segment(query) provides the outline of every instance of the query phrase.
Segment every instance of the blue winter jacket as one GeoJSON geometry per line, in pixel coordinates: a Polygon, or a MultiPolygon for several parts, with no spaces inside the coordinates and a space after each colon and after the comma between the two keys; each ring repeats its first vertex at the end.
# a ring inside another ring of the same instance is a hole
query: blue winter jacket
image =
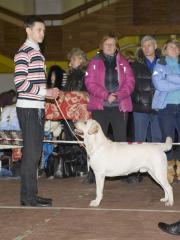
{"type": "Polygon", "coordinates": [[[163,58],[158,60],[153,72],[152,78],[153,84],[155,88],[155,91],[152,102],[152,108],[156,110],[165,108],[166,106],[166,101],[165,101],[168,94],[168,93],[173,91],[180,90],[180,74],[172,74],[171,71],[170,67],[167,64],[164,57],[163,58]]]}

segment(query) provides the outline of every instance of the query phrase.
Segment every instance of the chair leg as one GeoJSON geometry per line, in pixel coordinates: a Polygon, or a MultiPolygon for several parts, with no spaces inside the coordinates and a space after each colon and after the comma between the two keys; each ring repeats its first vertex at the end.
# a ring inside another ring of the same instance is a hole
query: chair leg
{"type": "Polygon", "coordinates": [[[167,174],[168,180],[170,184],[173,183],[175,175],[175,160],[169,160],[168,163],[168,173],[167,174]]]}
{"type": "Polygon", "coordinates": [[[176,169],[177,180],[180,181],[180,160],[177,160],[176,163],[177,168],[176,169]]]}

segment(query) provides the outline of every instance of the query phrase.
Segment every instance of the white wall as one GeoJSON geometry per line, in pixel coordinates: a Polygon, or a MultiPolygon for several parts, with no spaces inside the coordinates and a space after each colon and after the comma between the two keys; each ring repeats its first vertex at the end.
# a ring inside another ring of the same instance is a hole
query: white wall
{"type": "Polygon", "coordinates": [[[77,1],[71,0],[62,0],[62,4],[63,12],[65,12],[74,8],[85,3],[86,2],[88,1],[82,0],[75,0],[77,1]]]}
{"type": "Polygon", "coordinates": [[[0,74],[0,93],[7,91],[11,89],[15,89],[13,78],[14,74],[0,74]]]}
{"type": "Polygon", "coordinates": [[[67,11],[73,9],[73,8],[85,3],[92,0],[89,0],[44,0],[0,0],[0,6],[16,12],[22,14],[26,15],[35,14],[59,14],[67,11]]]}
{"type": "Polygon", "coordinates": [[[1,6],[8,9],[24,15],[30,15],[34,13],[34,0],[0,0],[0,6],[1,6]]]}
{"type": "Polygon", "coordinates": [[[67,11],[73,9],[73,8],[85,3],[85,0],[35,0],[35,14],[59,14],[67,11]]]}
{"type": "Polygon", "coordinates": [[[60,0],[35,0],[35,14],[58,14],[62,13],[62,0],[58,1],[60,0]]]}

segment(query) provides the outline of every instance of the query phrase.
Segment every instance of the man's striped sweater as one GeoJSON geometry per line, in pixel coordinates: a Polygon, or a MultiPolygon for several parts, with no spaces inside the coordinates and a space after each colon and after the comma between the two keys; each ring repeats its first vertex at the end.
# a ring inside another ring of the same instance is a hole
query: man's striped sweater
{"type": "Polygon", "coordinates": [[[29,108],[44,108],[44,103],[46,92],[46,88],[45,65],[45,60],[39,49],[39,45],[29,40],[26,40],[26,41],[21,48],[20,48],[15,56],[14,60],[15,66],[15,73],[14,80],[18,96],[16,107],[29,108]]]}

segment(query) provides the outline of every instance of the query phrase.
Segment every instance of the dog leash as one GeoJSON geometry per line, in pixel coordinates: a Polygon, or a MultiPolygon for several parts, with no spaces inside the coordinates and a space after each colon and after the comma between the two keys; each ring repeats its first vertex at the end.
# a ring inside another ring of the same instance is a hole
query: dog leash
{"type": "Polygon", "coordinates": [[[63,112],[59,106],[58,101],[57,103],[57,99],[55,99],[55,103],[57,108],[58,108],[58,110],[62,116],[68,126],[70,131],[72,134],[76,139],[79,145],[85,148],[86,149],[84,142],[80,141],[80,140],[77,136],[77,134],[75,134],[67,120],[64,115],[63,112]]]}
{"type": "MultiPolygon", "coordinates": [[[[55,101],[56,107],[57,107],[59,112],[60,112],[68,126],[71,132],[76,139],[78,144],[79,144],[80,148],[82,146],[86,151],[86,147],[84,143],[85,142],[81,142],[72,129],[64,115],[60,107],[59,106],[58,101],[57,103],[57,99],[55,99],[55,101]]],[[[88,153],[87,156],[87,167],[88,173],[90,169],[89,158],[88,153]]]]}

